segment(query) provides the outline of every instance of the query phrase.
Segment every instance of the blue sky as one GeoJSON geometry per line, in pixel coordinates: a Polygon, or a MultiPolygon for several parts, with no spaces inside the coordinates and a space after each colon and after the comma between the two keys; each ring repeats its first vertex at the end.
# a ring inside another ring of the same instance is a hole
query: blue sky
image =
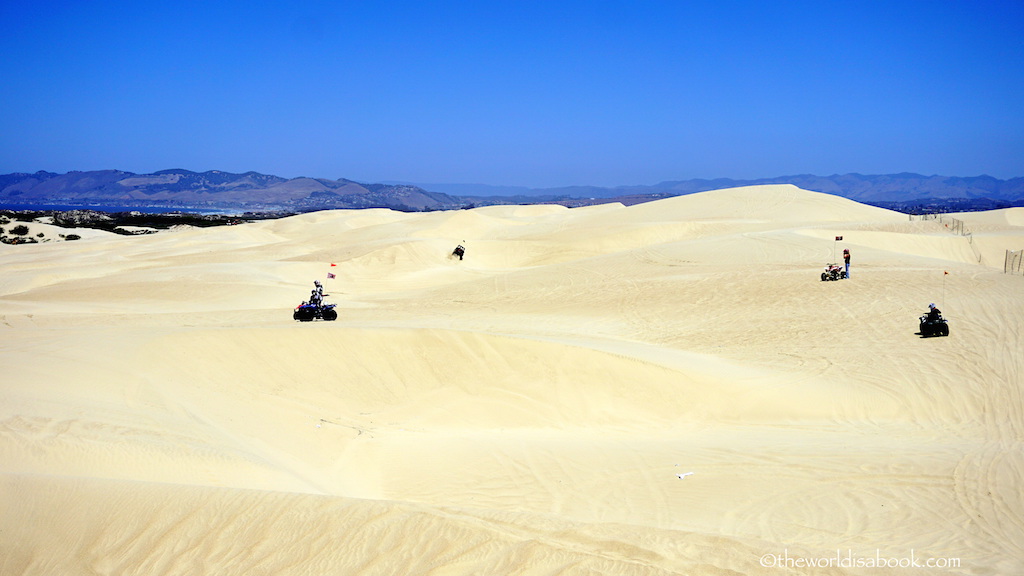
{"type": "Polygon", "coordinates": [[[630,185],[691,178],[755,178],[794,174],[913,172],[961,176],[1024,177],[1024,1],[814,2],[483,1],[217,2],[0,1],[0,173],[112,169],[144,173],[173,168],[351,179],[363,182],[474,183],[544,187],[568,185],[630,185]]]}

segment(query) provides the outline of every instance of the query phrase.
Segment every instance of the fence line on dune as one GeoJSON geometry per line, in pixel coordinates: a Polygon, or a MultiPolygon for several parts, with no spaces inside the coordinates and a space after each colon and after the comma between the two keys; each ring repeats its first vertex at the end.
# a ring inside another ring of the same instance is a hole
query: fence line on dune
{"type": "Polygon", "coordinates": [[[1024,274],[1024,250],[1006,250],[1006,253],[1004,263],[1004,273],[1018,274],[1019,273],[1024,274]]]}
{"type": "Polygon", "coordinates": [[[945,228],[952,233],[966,238],[971,248],[974,255],[980,264],[982,260],[982,255],[979,248],[975,245],[972,232],[967,228],[962,220],[943,214],[929,214],[915,215],[911,214],[909,217],[910,221],[919,220],[936,220],[940,223],[944,224],[945,228]]]}
{"type": "Polygon", "coordinates": [[[966,236],[968,240],[970,246],[978,262],[981,263],[982,259],[982,255],[979,248],[975,244],[973,240],[973,235],[970,231],[963,235],[966,236]]]}

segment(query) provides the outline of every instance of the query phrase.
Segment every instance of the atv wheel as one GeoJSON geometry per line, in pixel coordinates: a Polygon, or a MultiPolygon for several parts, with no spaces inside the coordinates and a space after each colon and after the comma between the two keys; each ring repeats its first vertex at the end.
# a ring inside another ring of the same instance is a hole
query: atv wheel
{"type": "Polygon", "coordinates": [[[827,279],[827,274],[823,272],[821,275],[821,281],[826,281],[827,279]]]}
{"type": "Polygon", "coordinates": [[[333,321],[337,319],[338,315],[337,311],[333,309],[323,310],[322,316],[323,320],[328,321],[333,321]]]}

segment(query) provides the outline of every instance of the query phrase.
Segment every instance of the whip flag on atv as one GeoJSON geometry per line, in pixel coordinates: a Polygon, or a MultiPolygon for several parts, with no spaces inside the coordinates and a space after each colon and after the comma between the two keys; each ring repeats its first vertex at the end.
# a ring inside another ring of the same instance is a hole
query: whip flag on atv
{"type": "Polygon", "coordinates": [[[833,247],[833,260],[836,260],[836,254],[837,244],[838,242],[843,240],[843,236],[841,235],[837,235],[839,236],[835,236],[835,239],[833,247]]]}

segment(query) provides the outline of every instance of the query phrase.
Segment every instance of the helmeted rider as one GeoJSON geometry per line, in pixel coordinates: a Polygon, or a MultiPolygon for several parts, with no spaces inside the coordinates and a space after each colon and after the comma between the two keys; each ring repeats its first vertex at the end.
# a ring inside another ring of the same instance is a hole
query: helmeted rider
{"type": "Polygon", "coordinates": [[[929,306],[929,311],[927,315],[927,321],[932,322],[939,320],[941,317],[941,313],[934,303],[930,303],[929,306]]]}

